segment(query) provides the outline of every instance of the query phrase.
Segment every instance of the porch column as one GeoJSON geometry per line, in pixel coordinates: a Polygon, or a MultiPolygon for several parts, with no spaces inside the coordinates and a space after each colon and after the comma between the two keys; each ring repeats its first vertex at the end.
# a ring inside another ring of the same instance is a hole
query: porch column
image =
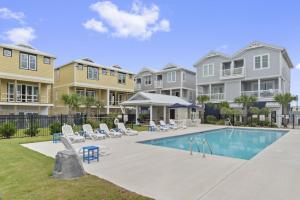
{"type": "Polygon", "coordinates": [[[139,110],[138,111],[139,107],[137,105],[136,108],[136,124],[138,124],[139,110]]]}
{"type": "Polygon", "coordinates": [[[166,106],[164,106],[163,111],[163,118],[166,123],[167,116],[166,118],[166,106]]]}
{"type": "Polygon", "coordinates": [[[1,80],[3,79],[0,79],[0,103],[2,100],[2,92],[1,87],[2,89],[1,80]]]}
{"type": "Polygon", "coordinates": [[[154,117],[152,115],[153,107],[154,106],[150,105],[150,121],[154,120],[153,119],[152,117],[154,117]]]}
{"type": "Polygon", "coordinates": [[[258,79],[258,98],[260,98],[260,79],[258,79]]]}
{"type": "Polygon", "coordinates": [[[88,89],[84,88],[84,97],[88,96],[87,95],[87,90],[88,89]]]}
{"type": "Polygon", "coordinates": [[[180,95],[181,99],[183,96],[183,90],[184,89],[180,88],[180,95]]]}
{"type": "Polygon", "coordinates": [[[282,91],[282,87],[281,89],[282,85],[282,82],[281,77],[278,77],[278,92],[281,93],[282,91]]]}
{"type": "Polygon", "coordinates": [[[209,96],[211,99],[211,94],[212,94],[211,90],[212,90],[211,84],[209,84],[209,96]]]}
{"type": "Polygon", "coordinates": [[[17,80],[14,80],[14,96],[13,99],[15,103],[17,99],[17,80]]]}
{"type": "Polygon", "coordinates": [[[106,112],[108,116],[109,112],[109,105],[110,107],[109,103],[110,104],[109,100],[110,94],[110,89],[107,89],[107,112],[106,112]]]}
{"type": "Polygon", "coordinates": [[[172,89],[170,89],[170,96],[174,96],[172,94],[172,89]]]}
{"type": "Polygon", "coordinates": [[[38,102],[41,103],[41,84],[39,81],[38,86],[38,102]]]}

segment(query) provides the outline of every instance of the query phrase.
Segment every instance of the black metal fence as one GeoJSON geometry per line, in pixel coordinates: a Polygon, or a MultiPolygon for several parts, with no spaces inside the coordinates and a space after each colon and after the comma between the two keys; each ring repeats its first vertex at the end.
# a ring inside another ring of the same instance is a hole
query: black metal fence
{"type": "Polygon", "coordinates": [[[206,123],[213,124],[224,125],[229,118],[231,125],[236,126],[260,127],[282,128],[299,129],[300,129],[300,114],[279,115],[277,115],[271,114],[267,116],[263,115],[243,115],[237,114],[239,115],[206,115],[205,118],[204,122],[206,123]]]}
{"type": "MultiPolygon", "coordinates": [[[[83,124],[89,123],[95,128],[99,128],[100,122],[106,123],[110,128],[114,128],[114,121],[116,117],[121,121],[125,120],[124,115],[120,115],[117,117],[107,115],[93,116],[89,116],[81,114],[76,115],[58,115],[54,116],[38,115],[0,115],[0,138],[14,138],[38,136],[47,136],[60,131],[63,124],[68,124],[72,125],[75,130],[73,131],[80,131],[83,124]]],[[[126,120],[127,122],[132,124],[135,120],[135,115],[127,115],[126,120]]]]}

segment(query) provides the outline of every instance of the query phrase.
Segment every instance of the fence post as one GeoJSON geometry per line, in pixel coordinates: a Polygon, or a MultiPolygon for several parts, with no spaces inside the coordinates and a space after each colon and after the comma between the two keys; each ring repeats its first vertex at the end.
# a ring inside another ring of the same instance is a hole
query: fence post
{"type": "Polygon", "coordinates": [[[235,123],[235,117],[233,113],[232,118],[232,124],[234,127],[235,123]]]}
{"type": "Polygon", "coordinates": [[[63,115],[61,113],[60,118],[61,127],[63,124],[63,115]]]}
{"type": "Polygon", "coordinates": [[[295,129],[295,114],[293,114],[293,129],[295,129]]]}

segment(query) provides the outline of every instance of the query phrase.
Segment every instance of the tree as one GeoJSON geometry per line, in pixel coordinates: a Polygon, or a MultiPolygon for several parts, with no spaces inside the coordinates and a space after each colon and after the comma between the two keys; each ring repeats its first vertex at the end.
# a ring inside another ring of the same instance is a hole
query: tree
{"type": "Polygon", "coordinates": [[[72,111],[76,111],[79,107],[81,103],[81,101],[80,97],[76,94],[75,93],[73,94],[66,94],[62,95],[62,99],[65,105],[67,105],[69,109],[69,113],[70,115],[72,111]]]}
{"type": "Polygon", "coordinates": [[[251,107],[250,109],[250,113],[255,115],[259,115],[260,113],[260,109],[256,107],[251,107]]]}
{"type": "Polygon", "coordinates": [[[281,104],[283,113],[284,115],[284,126],[286,129],[287,125],[287,121],[286,116],[288,113],[288,107],[291,102],[298,99],[297,98],[297,97],[290,94],[292,93],[285,93],[283,94],[276,94],[278,95],[274,96],[274,100],[280,104],[281,104]]]}
{"type": "Polygon", "coordinates": [[[264,109],[263,107],[260,111],[260,114],[267,116],[270,114],[270,109],[266,107],[264,109]]]}
{"type": "Polygon", "coordinates": [[[104,107],[104,103],[101,101],[95,101],[95,105],[97,110],[97,115],[98,115],[102,114],[100,113],[101,109],[105,108],[104,107]]]}
{"type": "Polygon", "coordinates": [[[95,98],[93,97],[88,96],[81,98],[81,102],[85,107],[86,115],[88,115],[91,107],[95,105],[95,98]]]}
{"type": "Polygon", "coordinates": [[[198,96],[197,99],[198,103],[200,104],[202,109],[201,116],[201,121],[204,122],[204,118],[205,106],[205,102],[208,102],[210,99],[210,97],[206,95],[200,95],[202,96],[198,96]]]}
{"type": "Polygon", "coordinates": [[[247,124],[248,119],[247,114],[248,116],[248,111],[249,107],[253,105],[257,100],[257,97],[253,96],[251,96],[243,95],[234,99],[235,103],[242,104],[243,109],[244,121],[247,124]]]}

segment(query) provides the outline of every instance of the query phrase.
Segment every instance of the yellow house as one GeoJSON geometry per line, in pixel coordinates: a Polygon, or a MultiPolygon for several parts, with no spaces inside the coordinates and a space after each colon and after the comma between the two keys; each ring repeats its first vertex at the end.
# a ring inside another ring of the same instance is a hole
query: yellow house
{"type": "Polygon", "coordinates": [[[42,52],[28,45],[21,44],[17,45],[0,44],[0,95],[0,114],[4,115],[13,114],[21,114],[34,113],[43,115],[47,115],[49,108],[53,106],[51,98],[52,98],[52,93],[54,78],[53,80],[54,72],[54,64],[55,56],[42,52]]]}
{"type": "MultiPolygon", "coordinates": [[[[62,100],[62,95],[75,93],[82,97],[87,96],[95,97],[95,100],[100,102],[104,105],[104,109],[100,111],[102,114],[121,113],[121,107],[118,105],[132,96],[134,89],[134,74],[121,68],[118,66],[108,67],[97,64],[88,58],[85,58],[72,61],[55,69],[54,76],[54,105],[52,114],[65,114],[69,113],[69,109],[62,100]]],[[[99,114],[95,106],[94,105],[91,109],[92,114],[99,114]]],[[[78,112],[82,112],[84,108],[82,105],[78,112]]]]}

